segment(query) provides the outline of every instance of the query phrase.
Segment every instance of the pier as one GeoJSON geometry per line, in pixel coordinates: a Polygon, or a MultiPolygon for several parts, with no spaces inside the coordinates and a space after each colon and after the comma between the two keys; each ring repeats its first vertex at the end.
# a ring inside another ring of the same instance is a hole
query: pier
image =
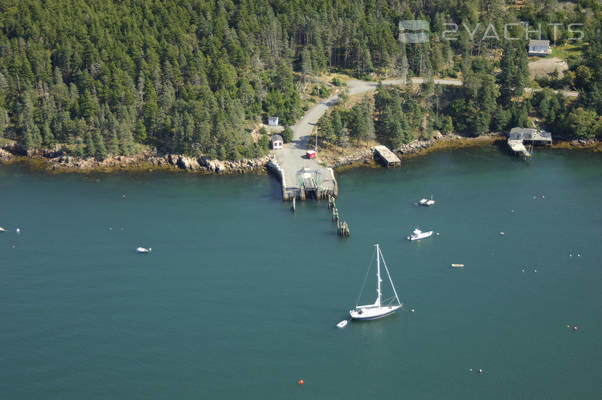
{"type": "Polygon", "coordinates": [[[519,154],[526,158],[531,157],[531,154],[525,146],[525,142],[529,143],[533,145],[548,144],[552,144],[552,137],[550,132],[545,131],[533,128],[522,128],[516,127],[511,129],[507,141],[510,148],[515,154],[519,154]]]}
{"type": "Polygon", "coordinates": [[[283,201],[289,201],[293,199],[304,200],[310,198],[323,199],[329,196],[338,197],[338,185],[332,168],[325,167],[319,163],[320,155],[318,150],[317,158],[309,158],[307,152],[311,138],[317,122],[327,109],[335,105],[340,99],[335,95],[321,102],[308,111],[298,123],[291,127],[295,136],[290,143],[286,143],[282,149],[272,150],[272,159],[268,166],[280,179],[282,186],[282,195],[283,201]]]}
{"type": "Polygon", "coordinates": [[[401,162],[400,158],[396,155],[384,145],[379,145],[374,147],[375,156],[378,160],[382,162],[384,166],[389,167],[393,167],[400,166],[401,162]]]}

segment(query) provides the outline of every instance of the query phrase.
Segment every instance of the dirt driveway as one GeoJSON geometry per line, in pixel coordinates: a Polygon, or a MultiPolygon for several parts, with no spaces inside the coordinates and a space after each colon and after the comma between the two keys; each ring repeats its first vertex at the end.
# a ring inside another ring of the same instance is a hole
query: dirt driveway
{"type": "Polygon", "coordinates": [[[557,70],[559,73],[559,77],[562,77],[565,71],[568,70],[568,66],[567,62],[557,57],[546,57],[544,58],[529,62],[529,66],[530,78],[533,79],[545,76],[557,70]]]}

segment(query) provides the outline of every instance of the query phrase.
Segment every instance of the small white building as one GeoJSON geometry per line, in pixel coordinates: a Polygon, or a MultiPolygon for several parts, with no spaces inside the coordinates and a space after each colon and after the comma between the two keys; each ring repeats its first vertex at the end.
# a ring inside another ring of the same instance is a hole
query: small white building
{"type": "Polygon", "coordinates": [[[271,126],[278,126],[279,124],[279,117],[268,117],[268,125],[271,126]]]}
{"type": "Polygon", "coordinates": [[[274,135],[271,137],[271,141],[272,149],[276,150],[278,149],[282,149],[283,145],[283,139],[281,135],[274,135]]]}
{"type": "Polygon", "coordinates": [[[546,56],[552,53],[552,49],[551,49],[549,40],[530,40],[528,47],[528,54],[531,56],[546,56]]]}

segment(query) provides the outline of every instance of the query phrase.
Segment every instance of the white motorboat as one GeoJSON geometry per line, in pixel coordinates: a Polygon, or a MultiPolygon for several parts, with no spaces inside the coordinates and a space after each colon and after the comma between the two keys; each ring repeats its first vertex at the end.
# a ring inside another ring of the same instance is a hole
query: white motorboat
{"type": "Polygon", "coordinates": [[[343,320],[341,321],[335,325],[339,328],[343,328],[348,324],[348,320],[343,320]]]}
{"type": "Polygon", "coordinates": [[[394,286],[385,261],[382,255],[378,244],[376,244],[377,270],[377,298],[374,304],[364,305],[357,305],[354,309],[350,310],[350,315],[353,320],[369,320],[378,319],[392,314],[402,307],[394,286]],[[381,281],[382,283],[380,265],[381,258],[395,297],[387,299],[384,301],[382,300],[381,281]]]}
{"type": "Polygon", "coordinates": [[[150,253],[152,250],[152,248],[149,248],[147,249],[143,247],[139,247],[135,250],[139,253],[150,253]]]}
{"type": "Polygon", "coordinates": [[[424,198],[420,199],[418,203],[420,205],[427,206],[429,207],[435,204],[435,200],[433,200],[433,196],[431,195],[430,199],[424,198]]]}
{"type": "Polygon", "coordinates": [[[412,241],[426,238],[432,236],[433,232],[434,231],[422,232],[420,229],[416,228],[412,233],[412,234],[407,237],[407,239],[412,241]]]}
{"type": "Polygon", "coordinates": [[[2,227],[0,227],[0,232],[6,232],[6,229],[2,227]]]}

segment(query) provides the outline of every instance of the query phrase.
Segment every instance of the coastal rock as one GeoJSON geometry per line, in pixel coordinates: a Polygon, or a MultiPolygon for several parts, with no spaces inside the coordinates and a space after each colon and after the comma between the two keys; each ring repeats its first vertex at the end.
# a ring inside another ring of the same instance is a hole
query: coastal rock
{"type": "Polygon", "coordinates": [[[179,160],[179,156],[175,154],[168,154],[167,156],[167,160],[169,163],[170,164],[174,166],[177,166],[179,160]]]}
{"type": "Polygon", "coordinates": [[[1,149],[0,150],[0,161],[7,161],[11,159],[13,157],[12,154],[5,150],[1,149]]]}
{"type": "Polygon", "coordinates": [[[210,171],[213,172],[220,173],[225,171],[225,167],[223,163],[221,161],[217,160],[209,159],[203,157],[201,158],[200,159],[200,163],[210,171]]]}
{"type": "Polygon", "coordinates": [[[218,173],[222,173],[226,171],[226,169],[223,163],[217,160],[214,160],[214,171],[218,173]]]}
{"type": "Polygon", "coordinates": [[[26,151],[20,146],[15,145],[0,148],[0,161],[4,162],[27,155],[32,159],[42,160],[46,162],[48,170],[71,170],[92,171],[96,169],[106,170],[135,168],[156,167],[169,167],[189,171],[203,171],[221,174],[232,174],[254,172],[266,167],[270,159],[270,155],[259,158],[234,161],[223,161],[201,157],[197,158],[179,154],[155,155],[151,153],[146,153],[127,156],[110,156],[103,160],[98,160],[94,158],[83,158],[65,154],[63,150],[59,148],[48,150],[26,151]]]}
{"type": "Polygon", "coordinates": [[[198,162],[195,158],[183,156],[179,156],[177,163],[177,166],[182,169],[189,170],[199,170],[200,166],[198,162]]]}

